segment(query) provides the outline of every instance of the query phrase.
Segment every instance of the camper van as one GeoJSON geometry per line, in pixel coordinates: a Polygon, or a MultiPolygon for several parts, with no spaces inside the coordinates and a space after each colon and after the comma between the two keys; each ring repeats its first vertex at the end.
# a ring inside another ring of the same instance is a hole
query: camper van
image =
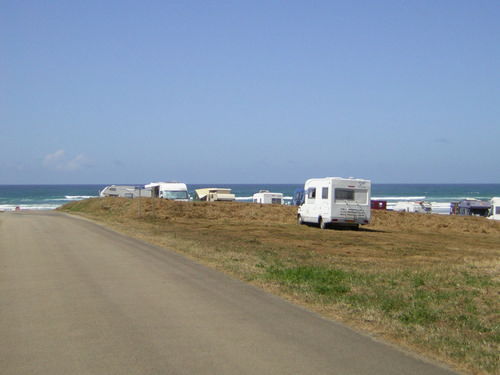
{"type": "Polygon", "coordinates": [[[177,182],[158,182],[154,183],[151,183],[145,186],[151,188],[154,197],[179,201],[189,201],[188,190],[186,184],[177,182]]]}
{"type": "Polygon", "coordinates": [[[253,194],[253,203],[268,204],[283,204],[283,193],[276,193],[270,192],[267,190],[261,190],[257,193],[253,194]]]}
{"type": "Polygon", "coordinates": [[[488,219],[495,220],[500,220],[500,197],[493,197],[490,202],[491,202],[491,207],[488,219]]]}
{"type": "Polygon", "coordinates": [[[322,230],[329,226],[346,226],[357,228],[361,225],[369,224],[371,215],[371,181],[351,178],[329,177],[324,178],[316,178],[307,180],[304,187],[305,193],[305,202],[299,207],[297,216],[299,224],[308,223],[319,224],[322,230]]]}
{"type": "Polygon", "coordinates": [[[106,187],[98,193],[101,198],[108,197],[116,197],[135,198],[140,196],[145,197],[151,197],[151,189],[143,186],[129,185],[111,185],[106,187]]]}

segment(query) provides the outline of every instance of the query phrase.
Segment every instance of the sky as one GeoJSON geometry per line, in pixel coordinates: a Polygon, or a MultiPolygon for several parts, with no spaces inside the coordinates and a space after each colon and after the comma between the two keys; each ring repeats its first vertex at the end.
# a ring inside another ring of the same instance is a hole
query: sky
{"type": "Polygon", "coordinates": [[[332,176],[364,178],[376,183],[500,183],[500,0],[343,1],[263,0],[246,1],[58,0],[0,0],[0,184],[134,184],[173,180],[190,183],[303,183],[307,178],[332,176]]]}

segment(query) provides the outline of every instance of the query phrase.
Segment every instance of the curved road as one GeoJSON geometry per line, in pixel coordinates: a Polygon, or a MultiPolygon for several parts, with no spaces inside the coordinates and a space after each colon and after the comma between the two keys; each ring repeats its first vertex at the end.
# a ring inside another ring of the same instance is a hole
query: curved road
{"type": "Polygon", "coordinates": [[[450,370],[402,352],[243,283],[230,278],[170,251],[121,235],[88,221],[53,212],[21,212],[0,212],[0,374],[309,374],[437,374],[453,374],[450,370]]]}

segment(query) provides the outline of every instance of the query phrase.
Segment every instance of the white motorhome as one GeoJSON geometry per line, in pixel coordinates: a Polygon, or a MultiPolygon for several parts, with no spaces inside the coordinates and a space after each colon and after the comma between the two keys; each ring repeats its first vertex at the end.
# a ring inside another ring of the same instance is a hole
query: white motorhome
{"type": "Polygon", "coordinates": [[[299,207],[297,216],[299,224],[306,223],[312,223],[319,224],[322,229],[330,225],[349,226],[355,228],[370,222],[371,214],[371,181],[361,179],[333,177],[328,177],[324,178],[316,178],[307,180],[304,187],[305,193],[305,202],[299,207]]]}
{"type": "Polygon", "coordinates": [[[179,201],[189,201],[189,197],[188,190],[186,184],[177,182],[154,182],[156,183],[151,183],[145,186],[151,188],[154,197],[179,201]]]}
{"type": "Polygon", "coordinates": [[[278,193],[270,192],[267,190],[260,190],[259,193],[255,193],[253,196],[253,203],[268,204],[283,204],[283,193],[278,193]]]}
{"type": "Polygon", "coordinates": [[[151,189],[143,186],[129,185],[111,185],[106,187],[98,193],[100,197],[116,197],[135,198],[140,196],[145,197],[151,197],[151,189]]]}
{"type": "Polygon", "coordinates": [[[500,197],[493,197],[491,200],[491,207],[488,219],[495,220],[500,220],[500,197]]]}

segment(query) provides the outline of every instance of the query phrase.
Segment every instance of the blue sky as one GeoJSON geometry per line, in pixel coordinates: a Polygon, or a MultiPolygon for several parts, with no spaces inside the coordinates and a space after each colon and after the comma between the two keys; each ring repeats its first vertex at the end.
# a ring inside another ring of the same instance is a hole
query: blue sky
{"type": "Polygon", "coordinates": [[[0,184],[119,183],[142,183],[175,180],[191,183],[301,183],[308,178],[331,176],[367,178],[376,183],[417,183],[500,182],[500,1],[488,1],[360,1],[95,1],[1,0],[0,11],[0,184]]]}

